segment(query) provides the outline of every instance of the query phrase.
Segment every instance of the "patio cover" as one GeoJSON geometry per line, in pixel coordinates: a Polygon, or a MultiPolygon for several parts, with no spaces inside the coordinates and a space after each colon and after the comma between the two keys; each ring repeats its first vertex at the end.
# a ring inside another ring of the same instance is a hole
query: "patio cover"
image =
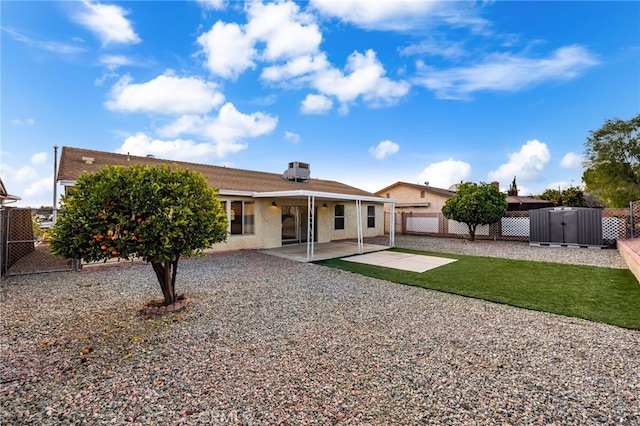
{"type": "Polygon", "coordinates": [[[256,198],[279,198],[306,199],[308,209],[307,222],[307,260],[313,260],[315,243],[314,239],[314,224],[315,220],[314,213],[316,199],[331,201],[353,201],[356,205],[356,219],[357,231],[358,253],[362,255],[364,246],[363,233],[362,202],[372,202],[385,204],[390,203],[390,226],[389,247],[395,247],[395,220],[394,207],[397,200],[395,199],[371,196],[356,195],[305,190],[273,191],[264,192],[234,191],[228,191],[220,190],[220,195],[225,195],[248,196],[256,198]]]}

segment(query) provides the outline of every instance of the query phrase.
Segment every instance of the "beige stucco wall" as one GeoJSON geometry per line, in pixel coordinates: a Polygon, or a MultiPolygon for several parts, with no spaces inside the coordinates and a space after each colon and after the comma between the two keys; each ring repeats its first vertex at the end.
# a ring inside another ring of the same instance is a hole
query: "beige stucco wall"
{"type": "MultiPolygon", "coordinates": [[[[434,213],[441,212],[443,206],[448,198],[447,197],[432,193],[427,190],[424,191],[424,198],[420,197],[421,193],[420,189],[399,185],[392,188],[379,196],[386,197],[388,193],[390,198],[395,198],[399,204],[404,203],[430,203],[429,207],[411,208],[403,208],[397,207],[396,212],[412,212],[434,213]]],[[[385,211],[389,212],[389,205],[385,203],[385,211]]]]}
{"type": "MultiPolygon", "coordinates": [[[[355,202],[349,201],[329,204],[329,222],[327,225],[327,231],[330,235],[330,240],[352,239],[357,237],[356,206],[355,202]],[[334,208],[335,204],[345,204],[345,230],[334,230],[334,208]]],[[[361,206],[363,226],[363,237],[371,237],[384,235],[384,212],[382,204],[365,203],[363,202],[361,206]],[[375,227],[371,228],[367,228],[367,206],[375,205],[375,227]]]]}
{"type": "Polygon", "coordinates": [[[261,249],[279,247],[281,246],[281,212],[280,208],[276,206],[272,206],[273,199],[256,199],[248,197],[238,197],[234,198],[226,197],[221,197],[221,201],[227,201],[227,214],[229,214],[231,201],[237,201],[254,202],[254,213],[255,227],[254,234],[244,235],[234,235],[228,234],[227,242],[215,244],[209,251],[221,251],[247,249],[261,249]]]}

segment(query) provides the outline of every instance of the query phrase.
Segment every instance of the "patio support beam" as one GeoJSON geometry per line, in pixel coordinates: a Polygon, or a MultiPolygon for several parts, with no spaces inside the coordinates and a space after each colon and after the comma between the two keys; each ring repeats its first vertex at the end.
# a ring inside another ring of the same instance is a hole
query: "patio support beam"
{"type": "Polygon", "coordinates": [[[307,206],[307,260],[312,261],[314,257],[314,247],[315,243],[314,232],[315,213],[314,215],[315,196],[309,195],[307,198],[308,205],[307,206]]]}
{"type": "Polygon", "coordinates": [[[390,203],[390,230],[389,241],[389,245],[391,248],[395,247],[395,203],[390,203]]]}
{"type": "Polygon", "coordinates": [[[358,252],[359,254],[363,254],[364,250],[363,235],[362,212],[362,202],[359,198],[355,200],[356,206],[356,212],[357,230],[358,252]]]}

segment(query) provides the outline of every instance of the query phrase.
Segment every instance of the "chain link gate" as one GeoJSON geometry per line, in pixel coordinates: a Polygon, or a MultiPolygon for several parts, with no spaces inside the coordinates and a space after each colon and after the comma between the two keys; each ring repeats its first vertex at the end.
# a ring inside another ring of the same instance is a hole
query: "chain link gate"
{"type": "Polygon", "coordinates": [[[5,208],[0,211],[0,263],[2,276],[24,275],[47,272],[68,271],[76,269],[74,261],[57,258],[50,254],[48,233],[53,223],[55,213],[54,209],[48,208],[35,209],[27,208],[5,208]]]}
{"type": "Polygon", "coordinates": [[[640,238],[640,201],[634,201],[630,202],[629,215],[629,238],[640,238]]]}

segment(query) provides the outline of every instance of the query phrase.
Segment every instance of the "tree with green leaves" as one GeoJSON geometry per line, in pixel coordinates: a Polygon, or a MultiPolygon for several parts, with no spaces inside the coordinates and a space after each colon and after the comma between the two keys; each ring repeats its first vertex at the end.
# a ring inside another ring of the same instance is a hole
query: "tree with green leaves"
{"type": "Polygon", "coordinates": [[[627,121],[616,118],[607,120],[601,128],[591,132],[585,144],[586,169],[583,174],[582,179],[586,185],[586,191],[595,195],[608,207],[627,207],[630,201],[640,200],[640,113],[633,118],[627,121]]]}
{"type": "Polygon", "coordinates": [[[506,199],[506,194],[500,192],[498,188],[492,184],[482,183],[479,184],[468,182],[459,185],[456,194],[445,202],[442,212],[446,218],[464,223],[468,226],[469,233],[471,242],[475,240],[475,234],[478,225],[486,225],[498,222],[507,210],[508,205],[506,199]]]}
{"type": "Polygon", "coordinates": [[[113,258],[124,259],[139,258],[151,264],[162,289],[165,305],[172,305],[176,300],[175,284],[179,259],[183,256],[198,254],[215,243],[227,241],[227,219],[217,196],[217,190],[210,188],[204,176],[197,172],[177,167],[133,165],[127,167],[119,166],[108,166],[95,173],[84,173],[78,179],[76,184],[62,200],[62,207],[51,234],[51,250],[53,254],[69,259],[82,260],[87,262],[106,261],[113,258]]]}
{"type": "Polygon", "coordinates": [[[536,197],[537,198],[551,201],[556,206],[579,207],[588,207],[584,192],[580,187],[575,186],[571,186],[563,190],[547,188],[543,193],[536,197]]]}

